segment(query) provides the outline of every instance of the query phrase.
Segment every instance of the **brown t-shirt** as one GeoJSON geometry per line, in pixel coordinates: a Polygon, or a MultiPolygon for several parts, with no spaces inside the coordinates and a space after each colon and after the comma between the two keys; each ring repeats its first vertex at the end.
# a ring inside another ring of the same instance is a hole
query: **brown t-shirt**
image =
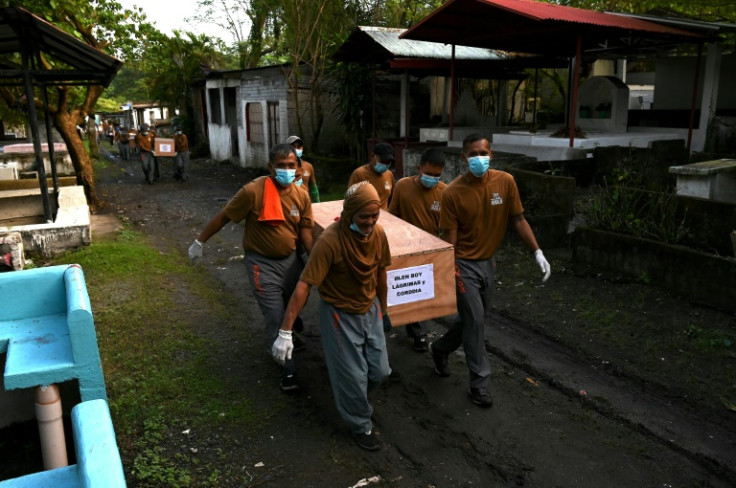
{"type": "Polygon", "coordinates": [[[445,182],[439,182],[433,189],[426,189],[421,183],[418,176],[404,177],[396,183],[394,193],[388,210],[392,214],[413,225],[438,237],[441,205],[441,195],[446,186],[445,182]]]}
{"type": "Polygon", "coordinates": [[[377,271],[379,267],[388,267],[391,263],[391,257],[388,242],[384,231],[380,225],[376,224],[373,231],[378,233],[379,239],[378,251],[375,264],[376,270],[369,283],[360,283],[349,269],[343,257],[339,236],[340,228],[340,222],[335,222],[325,229],[315,244],[306,266],[300,279],[309,284],[317,287],[322,299],[339,309],[349,313],[358,314],[366,313],[375,299],[377,290],[377,271]]]}
{"type": "Polygon", "coordinates": [[[311,203],[308,194],[292,185],[288,194],[280,193],[282,210],[285,220],[276,227],[258,220],[262,207],[265,180],[270,176],[262,176],[244,185],[238,192],[227,204],[224,209],[225,214],[231,221],[238,222],[245,219],[243,246],[245,252],[252,251],[270,258],[283,258],[295,251],[300,228],[313,228],[313,221],[311,203]]]}
{"type": "Polygon", "coordinates": [[[182,133],[181,135],[175,134],[174,137],[175,150],[178,154],[178,152],[184,152],[189,151],[188,139],[186,135],[182,133]]]}
{"type": "Polygon", "coordinates": [[[146,136],[141,133],[136,134],[135,140],[139,148],[143,151],[152,152],[154,149],[154,144],[155,136],[150,130],[146,136]]]}
{"type": "Polygon", "coordinates": [[[314,168],[312,164],[302,159],[302,176],[303,182],[302,187],[308,191],[317,184],[316,182],[314,168]]]}
{"type": "Polygon", "coordinates": [[[378,193],[380,200],[382,209],[387,210],[392,195],[394,190],[394,176],[392,172],[388,170],[381,174],[378,173],[371,168],[370,164],[366,164],[354,170],[349,180],[348,187],[361,181],[367,181],[375,187],[378,193]]]}
{"type": "Polygon", "coordinates": [[[440,228],[444,230],[457,230],[457,242],[455,246],[455,257],[461,259],[478,260],[492,258],[504,238],[509,218],[524,213],[515,181],[509,173],[490,169],[480,180],[467,173],[460,176],[448,185],[442,194],[441,202],[442,208],[440,219],[440,228]]]}

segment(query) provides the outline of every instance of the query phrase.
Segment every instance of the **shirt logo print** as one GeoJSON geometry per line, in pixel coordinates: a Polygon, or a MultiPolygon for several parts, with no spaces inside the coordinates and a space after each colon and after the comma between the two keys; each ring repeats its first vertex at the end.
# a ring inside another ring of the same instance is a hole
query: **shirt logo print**
{"type": "Polygon", "coordinates": [[[293,204],[290,212],[290,216],[295,217],[299,217],[300,215],[298,208],[294,205],[293,204]]]}
{"type": "Polygon", "coordinates": [[[439,201],[435,200],[430,207],[430,210],[436,212],[440,212],[441,208],[440,203],[439,201]]]}
{"type": "Polygon", "coordinates": [[[490,201],[492,206],[500,205],[503,204],[503,199],[500,195],[499,193],[493,193],[493,195],[491,201],[490,201]]]}

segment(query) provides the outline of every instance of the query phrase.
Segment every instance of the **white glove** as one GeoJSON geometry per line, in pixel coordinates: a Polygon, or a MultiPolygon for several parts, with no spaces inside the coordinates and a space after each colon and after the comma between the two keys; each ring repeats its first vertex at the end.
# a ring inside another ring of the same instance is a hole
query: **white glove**
{"type": "Polygon", "coordinates": [[[283,365],[286,360],[290,360],[292,356],[293,346],[292,335],[292,331],[280,329],[278,337],[273,343],[271,352],[273,357],[278,363],[283,365]]]}
{"type": "Polygon", "coordinates": [[[191,260],[194,260],[203,256],[203,243],[196,239],[195,239],[193,244],[188,248],[188,254],[191,260]]]}
{"type": "Polygon", "coordinates": [[[540,268],[544,276],[542,280],[544,282],[548,279],[551,273],[551,268],[549,262],[545,258],[541,249],[539,249],[534,252],[534,256],[536,261],[540,268]]]}

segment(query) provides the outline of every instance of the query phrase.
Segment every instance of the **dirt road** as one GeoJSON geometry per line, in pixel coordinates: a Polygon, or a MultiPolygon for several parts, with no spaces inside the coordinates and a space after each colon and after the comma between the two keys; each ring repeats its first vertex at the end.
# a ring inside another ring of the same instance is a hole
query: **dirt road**
{"type": "MultiPolygon", "coordinates": [[[[191,326],[220,344],[217,374],[242,377],[242,391],[232,392],[274,412],[267,424],[256,430],[198,433],[201,454],[221,459],[221,471],[251,469],[260,461],[266,465],[251,486],[296,487],[353,487],[362,478],[381,477],[368,486],[422,487],[501,486],[550,487],[735,487],[736,432],[733,416],[720,421],[678,404],[668,394],[635,379],[623,377],[576,354],[574,345],[557,343],[535,333],[513,314],[515,307],[545,307],[544,294],[576,276],[555,273],[555,261],[564,259],[566,250],[545,250],[553,265],[553,276],[530,303],[509,303],[486,324],[493,344],[491,392],[495,403],[491,409],[480,409],[467,396],[467,371],[461,351],[451,357],[452,376],[443,379],[433,374],[430,356],[414,352],[402,328],[395,328],[387,339],[391,364],[398,375],[372,395],[376,430],[385,446],[377,453],[364,452],[352,442],[333,405],[318,333],[315,292],[302,315],[308,349],[298,354],[300,393],[287,396],[278,391],[278,372],[263,350],[261,316],[249,290],[241,257],[242,226],[230,224],[207,243],[199,269],[216,277],[224,292],[242,297],[241,324],[236,333],[209,330],[197,323],[191,326]]],[[[194,160],[189,182],[175,183],[170,160],[163,159],[161,182],[146,186],[137,163],[112,158],[111,168],[100,172],[98,192],[110,203],[104,211],[124,216],[162,251],[184,253],[204,225],[254,173],[205,160],[194,160]]],[[[446,325],[441,320],[432,324],[432,335],[440,335],[446,325]]],[[[536,266],[528,256],[518,262],[520,266],[536,266]]]]}

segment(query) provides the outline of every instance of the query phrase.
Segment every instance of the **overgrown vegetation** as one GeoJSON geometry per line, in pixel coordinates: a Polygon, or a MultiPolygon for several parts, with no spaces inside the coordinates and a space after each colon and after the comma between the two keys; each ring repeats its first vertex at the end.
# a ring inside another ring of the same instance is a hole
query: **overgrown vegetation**
{"type": "Polygon", "coordinates": [[[667,192],[656,192],[622,186],[611,186],[605,185],[584,211],[585,218],[588,225],[600,229],[673,244],[682,243],[687,234],[683,219],[679,217],[677,198],[675,194],[667,192]]]}
{"type": "Polygon", "coordinates": [[[216,295],[206,277],[191,266],[178,254],[164,254],[147,245],[141,234],[125,229],[115,239],[101,240],[82,250],[66,254],[56,259],[54,264],[77,262],[83,267],[92,304],[112,415],[127,476],[139,487],[217,486],[218,472],[207,459],[195,456],[195,452],[170,450],[172,436],[186,437],[183,432],[228,430],[229,425],[256,430],[265,413],[257,410],[248,398],[231,398],[222,393],[233,388],[228,379],[212,374],[215,345],[191,328],[192,318],[204,327],[218,327],[231,322],[228,298],[216,295]]]}

